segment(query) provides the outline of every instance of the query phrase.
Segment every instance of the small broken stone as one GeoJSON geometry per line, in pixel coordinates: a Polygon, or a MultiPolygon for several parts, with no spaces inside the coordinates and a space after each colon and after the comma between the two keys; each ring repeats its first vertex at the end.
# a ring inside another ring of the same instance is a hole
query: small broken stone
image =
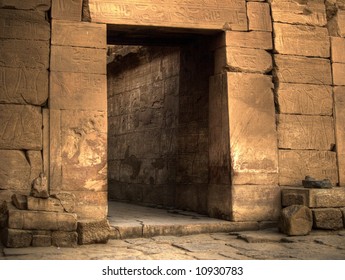
{"type": "Polygon", "coordinates": [[[39,177],[38,177],[33,181],[32,185],[31,194],[33,197],[40,198],[48,198],[49,196],[47,180],[47,177],[43,174],[45,173],[40,173],[39,177]]]}
{"type": "Polygon", "coordinates": [[[304,187],[305,188],[313,188],[328,189],[334,187],[329,179],[317,180],[314,178],[306,175],[305,180],[302,180],[302,184],[304,187]]]}
{"type": "Polygon", "coordinates": [[[309,234],[312,228],[313,224],[313,220],[312,211],[308,207],[301,205],[292,205],[283,209],[281,212],[279,228],[281,232],[286,234],[290,236],[296,236],[305,235],[309,234]]]}
{"type": "Polygon", "coordinates": [[[12,200],[12,202],[15,207],[20,210],[27,210],[27,196],[25,195],[13,194],[11,198],[12,200]]]}

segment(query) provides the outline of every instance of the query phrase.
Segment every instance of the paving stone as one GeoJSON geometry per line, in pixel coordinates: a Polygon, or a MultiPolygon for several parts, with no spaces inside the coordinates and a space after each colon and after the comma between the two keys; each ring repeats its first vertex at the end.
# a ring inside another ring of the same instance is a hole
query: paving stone
{"type": "Polygon", "coordinates": [[[292,205],[285,208],[281,211],[280,221],[280,225],[279,227],[281,232],[286,234],[290,236],[293,235],[305,235],[309,234],[312,229],[313,224],[313,220],[312,211],[308,207],[301,205],[292,205]]]}
{"type": "Polygon", "coordinates": [[[47,11],[50,9],[51,5],[51,0],[28,0],[24,1],[20,0],[2,0],[0,3],[0,7],[3,8],[11,8],[27,10],[31,10],[35,9],[41,11],[47,11]]]}
{"type": "Polygon", "coordinates": [[[101,24],[85,22],[75,22],[59,20],[52,20],[52,45],[76,46],[79,47],[101,48],[106,49],[106,24],[101,24]]]}
{"type": "Polygon", "coordinates": [[[278,147],[282,149],[321,150],[332,150],[335,145],[334,126],[333,117],[323,116],[312,116],[292,115],[278,114],[278,147]]]}
{"type": "Polygon", "coordinates": [[[71,232],[59,231],[56,231],[52,232],[52,245],[58,247],[75,247],[77,246],[78,236],[77,232],[71,232]]]}
{"type": "Polygon", "coordinates": [[[37,150],[42,150],[42,117],[41,108],[28,105],[10,105],[0,104],[0,149],[37,150]]]}
{"type": "Polygon", "coordinates": [[[327,151],[315,151],[293,150],[279,150],[279,166],[280,170],[279,175],[279,182],[281,186],[301,186],[303,180],[305,176],[309,176],[313,177],[317,179],[330,179],[335,186],[338,181],[338,176],[336,160],[336,153],[327,151]],[[323,178],[319,178],[320,174],[322,174],[323,178]]]}
{"type": "Polygon", "coordinates": [[[27,247],[31,245],[32,239],[32,235],[31,231],[12,229],[7,228],[1,231],[2,239],[3,244],[7,247],[14,248],[27,247]]]}
{"type": "Polygon", "coordinates": [[[64,209],[59,199],[54,198],[50,197],[46,199],[44,198],[38,198],[30,196],[27,199],[28,210],[37,211],[56,212],[64,212],[64,209]]]}
{"type": "Polygon", "coordinates": [[[64,0],[53,0],[52,3],[52,17],[53,19],[57,19],[75,21],[81,21],[82,11],[82,4],[83,0],[66,1],[64,0]]]}
{"type": "Polygon", "coordinates": [[[332,62],[339,63],[345,63],[345,38],[335,37],[331,37],[332,57],[331,55],[332,61],[332,62]]]}
{"type": "Polygon", "coordinates": [[[233,47],[239,47],[256,49],[271,50],[273,47],[272,38],[272,34],[271,32],[259,31],[241,32],[231,31],[226,31],[225,34],[225,42],[226,46],[233,47]]]}
{"type": "Polygon", "coordinates": [[[313,215],[314,224],[313,227],[319,229],[327,229],[334,230],[339,229],[344,227],[342,213],[340,209],[332,208],[324,208],[322,209],[312,209],[313,215]]]}
{"type": "Polygon", "coordinates": [[[249,243],[259,243],[280,242],[283,237],[285,237],[284,235],[279,233],[277,229],[272,230],[273,229],[268,230],[264,230],[247,232],[239,232],[239,234],[236,238],[241,239],[249,243]]]}
{"type": "Polygon", "coordinates": [[[50,23],[46,20],[44,12],[32,11],[20,11],[9,9],[0,9],[0,38],[11,39],[43,40],[50,40],[50,23]]]}
{"type": "Polygon", "coordinates": [[[79,245],[84,244],[103,243],[107,243],[110,235],[110,229],[111,229],[108,221],[104,219],[105,220],[95,221],[78,221],[77,234],[78,232],[78,243],[79,245]]]}
{"type": "Polygon", "coordinates": [[[280,83],[276,89],[277,99],[279,105],[279,109],[280,113],[284,114],[312,115],[327,115],[331,116],[333,113],[333,105],[332,90],[331,86],[323,85],[299,84],[284,83],[280,83]]]}
{"type": "Polygon", "coordinates": [[[107,23],[110,24],[139,25],[178,27],[205,29],[220,29],[224,28],[234,30],[242,31],[247,31],[246,5],[245,1],[239,0],[234,0],[225,2],[220,6],[214,2],[204,2],[202,6],[197,0],[182,2],[177,6],[172,2],[163,2],[158,5],[148,0],[139,2],[148,9],[139,9],[133,1],[126,1],[114,0],[110,3],[102,0],[89,0],[90,15],[93,22],[107,23]],[[154,9],[156,13],[149,13],[150,9],[154,9]]]}
{"type": "Polygon", "coordinates": [[[270,0],[271,7],[273,20],[277,22],[284,22],[294,24],[303,24],[321,26],[325,26],[327,22],[325,4],[323,0],[304,1],[286,0],[270,0]]]}
{"type": "MultiPolygon", "coordinates": [[[[30,181],[29,183],[30,175],[30,166],[28,162],[24,152],[16,150],[0,150],[0,158],[2,159],[0,162],[0,189],[18,190],[20,189],[29,192],[30,188],[30,181]]],[[[2,197],[6,198],[2,194],[1,198],[2,197]]]]}
{"type": "Polygon", "coordinates": [[[280,83],[297,83],[308,84],[331,85],[332,83],[331,66],[329,60],[325,59],[317,58],[310,58],[298,56],[282,55],[274,55],[274,59],[276,66],[275,75],[280,83]]]}
{"type": "Polygon", "coordinates": [[[270,10],[270,7],[268,3],[251,2],[247,2],[247,13],[249,24],[249,30],[264,31],[272,31],[272,22],[270,10]]]}
{"type": "Polygon", "coordinates": [[[274,43],[276,52],[282,54],[295,55],[299,55],[311,57],[322,57],[326,58],[330,57],[330,42],[327,28],[317,27],[313,26],[299,25],[294,25],[279,23],[274,23],[273,27],[274,29],[274,43]]]}
{"type": "Polygon", "coordinates": [[[345,63],[334,63],[332,64],[333,76],[333,81],[334,85],[339,86],[345,86],[345,82],[343,76],[344,78],[345,72],[345,63]]]}

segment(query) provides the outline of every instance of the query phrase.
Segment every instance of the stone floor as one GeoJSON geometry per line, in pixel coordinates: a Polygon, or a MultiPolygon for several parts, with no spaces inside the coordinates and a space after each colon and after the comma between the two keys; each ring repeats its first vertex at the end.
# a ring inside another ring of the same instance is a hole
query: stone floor
{"type": "Polygon", "coordinates": [[[39,248],[6,248],[0,247],[0,260],[134,260],[204,260],[208,259],[217,260],[276,260],[294,259],[299,260],[309,259],[314,260],[345,260],[345,230],[337,231],[313,231],[309,236],[295,237],[289,237],[279,233],[275,228],[261,229],[266,225],[255,223],[233,223],[212,219],[190,212],[139,207],[120,204],[109,204],[109,220],[112,226],[117,228],[117,238],[121,235],[122,239],[113,239],[106,244],[84,245],[73,248],[59,248],[55,247],[39,248]],[[249,231],[245,228],[255,228],[256,230],[249,231]]]}

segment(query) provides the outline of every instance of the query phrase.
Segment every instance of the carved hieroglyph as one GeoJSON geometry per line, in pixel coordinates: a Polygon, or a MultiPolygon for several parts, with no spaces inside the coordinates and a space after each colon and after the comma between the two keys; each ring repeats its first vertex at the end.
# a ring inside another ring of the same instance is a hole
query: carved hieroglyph
{"type": "Polygon", "coordinates": [[[242,0],[175,0],[134,0],[89,0],[89,4],[92,22],[96,22],[114,24],[137,25],[148,26],[161,26],[206,29],[218,29],[247,30],[246,1],[242,0]]]}

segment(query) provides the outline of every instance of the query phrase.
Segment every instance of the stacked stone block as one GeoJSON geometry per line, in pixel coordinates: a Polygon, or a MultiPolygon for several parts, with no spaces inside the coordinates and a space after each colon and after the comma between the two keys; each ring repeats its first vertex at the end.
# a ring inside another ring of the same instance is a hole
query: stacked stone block
{"type": "Polygon", "coordinates": [[[51,192],[67,191],[73,193],[76,197],[77,204],[75,209],[79,219],[103,219],[107,212],[107,128],[106,77],[106,24],[83,22],[82,13],[82,0],[72,1],[52,0],[52,30],[50,64],[50,95],[49,104],[50,110],[49,114],[50,134],[50,188],[51,192]]]}
{"type": "Polygon", "coordinates": [[[284,1],[270,0],[273,21],[274,43],[274,61],[275,101],[276,99],[279,158],[279,185],[284,186],[299,186],[306,175],[321,179],[330,179],[333,184],[338,184],[338,177],[335,140],[333,108],[332,77],[330,58],[330,41],[326,17],[326,7],[324,1],[320,0],[314,1],[306,1],[302,4],[292,0],[284,1]]]}
{"type": "Polygon", "coordinates": [[[32,181],[42,172],[47,173],[47,156],[43,151],[47,144],[44,138],[49,128],[44,124],[47,118],[48,80],[50,41],[50,25],[47,17],[50,6],[50,0],[37,0],[23,1],[8,0],[0,2],[0,47],[1,51],[0,64],[0,181],[0,201],[10,200],[13,193],[20,194],[29,194],[32,181]]]}

